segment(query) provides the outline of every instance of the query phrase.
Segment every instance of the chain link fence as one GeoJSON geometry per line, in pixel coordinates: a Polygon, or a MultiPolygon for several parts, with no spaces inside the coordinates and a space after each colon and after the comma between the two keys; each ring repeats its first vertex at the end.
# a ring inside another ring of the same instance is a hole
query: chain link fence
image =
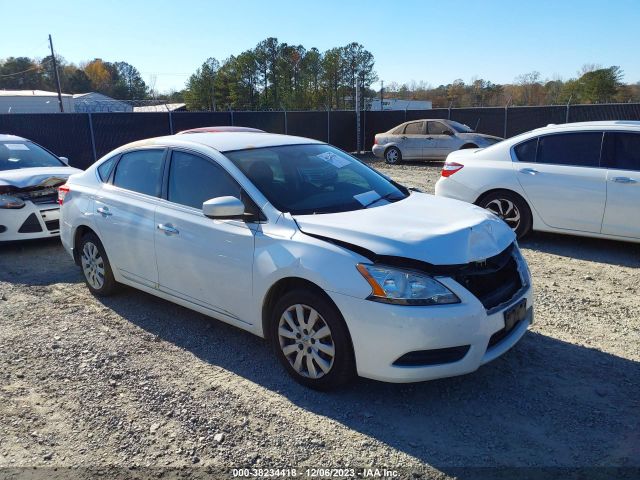
{"type": "Polygon", "coordinates": [[[640,120],[640,104],[613,104],[528,107],[459,108],[397,111],[362,111],[360,115],[360,131],[357,130],[356,111],[244,111],[188,112],[158,104],[140,106],[156,108],[160,110],[102,111],[79,113],[22,113],[0,114],[0,133],[18,135],[33,140],[59,155],[68,157],[73,166],[84,169],[112,149],[132,141],[156,136],[169,135],[191,128],[228,125],[253,127],[269,132],[307,137],[330,143],[353,153],[359,143],[369,150],[376,133],[384,132],[405,121],[428,118],[449,119],[464,123],[480,132],[503,137],[510,137],[548,124],[596,120],[640,120]]]}

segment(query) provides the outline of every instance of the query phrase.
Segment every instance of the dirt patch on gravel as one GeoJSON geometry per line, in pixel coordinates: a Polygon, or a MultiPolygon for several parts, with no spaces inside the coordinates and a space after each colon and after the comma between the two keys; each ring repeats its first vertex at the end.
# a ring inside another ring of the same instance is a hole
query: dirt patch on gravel
{"type": "MultiPolygon", "coordinates": [[[[391,385],[361,379],[345,390],[326,394],[305,390],[287,377],[264,341],[255,336],[130,288],[106,301],[91,297],[75,265],[56,240],[0,246],[0,467],[167,467],[288,467],[403,467],[409,476],[473,478],[472,474],[459,467],[541,467],[640,466],[640,245],[536,233],[521,244],[533,274],[535,293],[535,323],[523,340],[504,356],[470,375],[413,385],[391,385]]],[[[412,164],[389,167],[378,161],[372,165],[401,182],[432,192],[442,164],[412,164]]]]}

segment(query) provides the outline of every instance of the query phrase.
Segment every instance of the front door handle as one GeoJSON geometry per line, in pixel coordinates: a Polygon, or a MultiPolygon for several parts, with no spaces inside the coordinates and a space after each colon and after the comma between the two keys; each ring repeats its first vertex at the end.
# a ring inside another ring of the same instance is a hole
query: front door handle
{"type": "Polygon", "coordinates": [[[179,234],[179,230],[169,224],[159,224],[158,223],[157,228],[162,231],[167,235],[175,235],[179,234]]]}
{"type": "Polygon", "coordinates": [[[433,137],[426,137],[426,140],[433,140],[433,137]]]}
{"type": "Polygon", "coordinates": [[[627,184],[632,183],[636,183],[638,182],[634,179],[629,177],[614,177],[613,180],[614,182],[619,183],[627,184]]]}
{"type": "Polygon", "coordinates": [[[520,169],[520,172],[525,174],[534,175],[538,174],[540,172],[532,168],[522,168],[524,169],[520,169]]]}
{"type": "Polygon", "coordinates": [[[99,207],[96,211],[104,217],[107,217],[112,215],[112,213],[110,212],[108,207],[99,207]]]}

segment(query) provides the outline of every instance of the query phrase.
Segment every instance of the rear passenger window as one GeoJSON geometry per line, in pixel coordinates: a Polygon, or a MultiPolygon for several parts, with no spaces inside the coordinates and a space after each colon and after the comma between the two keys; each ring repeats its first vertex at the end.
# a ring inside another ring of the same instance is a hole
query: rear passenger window
{"type": "Polygon", "coordinates": [[[602,132],[587,132],[583,133],[572,133],[549,135],[540,137],[537,150],[537,163],[578,166],[593,167],[598,167],[599,163],[602,138],[602,132]]]}
{"type": "Polygon", "coordinates": [[[640,134],[634,133],[616,133],[605,133],[605,137],[603,149],[603,166],[614,169],[631,170],[640,171],[640,134]]]}
{"type": "Polygon", "coordinates": [[[223,196],[233,196],[237,198],[241,197],[240,187],[223,168],[202,157],[179,151],[173,151],[169,175],[168,200],[175,203],[201,209],[204,202],[210,199],[223,196]]]}
{"type": "Polygon", "coordinates": [[[523,162],[527,162],[534,163],[536,160],[536,154],[538,143],[538,139],[537,137],[517,145],[514,149],[518,161],[523,162]]]}
{"type": "Polygon", "coordinates": [[[113,184],[121,188],[153,196],[159,196],[161,188],[162,171],[164,151],[160,150],[151,149],[132,152],[123,154],[116,168],[113,184]]]}
{"type": "Polygon", "coordinates": [[[117,156],[114,156],[101,164],[97,169],[98,170],[98,174],[100,178],[103,182],[107,181],[110,175],[115,162],[117,156]]]}
{"type": "Polygon", "coordinates": [[[405,134],[423,134],[423,122],[414,122],[406,125],[405,132],[405,134]]]}

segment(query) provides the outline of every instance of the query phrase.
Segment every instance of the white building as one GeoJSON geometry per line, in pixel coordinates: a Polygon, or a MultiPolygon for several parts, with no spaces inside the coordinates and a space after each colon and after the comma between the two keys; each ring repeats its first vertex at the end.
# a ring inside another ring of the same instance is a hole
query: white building
{"type": "Polygon", "coordinates": [[[368,109],[373,111],[388,110],[425,110],[432,109],[432,101],[413,100],[393,99],[391,98],[383,100],[381,109],[381,102],[379,98],[377,99],[372,99],[368,109]]]}
{"type": "MultiPolygon", "coordinates": [[[[38,90],[0,90],[0,113],[56,113],[60,112],[57,92],[53,92],[38,90]]],[[[74,112],[74,100],[72,95],[68,94],[62,94],[62,99],[63,107],[65,112],[74,112]]]]}

